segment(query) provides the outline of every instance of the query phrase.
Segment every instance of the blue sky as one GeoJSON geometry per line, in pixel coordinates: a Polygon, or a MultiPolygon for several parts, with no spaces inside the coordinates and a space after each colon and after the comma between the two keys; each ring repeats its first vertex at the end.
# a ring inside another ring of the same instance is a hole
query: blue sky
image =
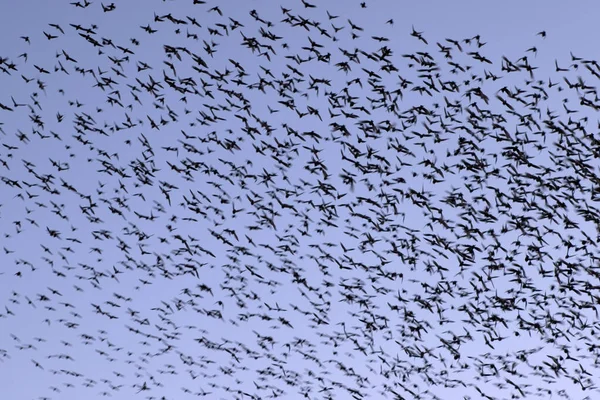
{"type": "Polygon", "coordinates": [[[195,4],[190,1],[127,1],[106,12],[98,0],[84,8],[65,3],[23,1],[0,6],[1,59],[0,102],[11,110],[1,110],[0,269],[0,383],[8,399],[140,398],[329,398],[394,398],[394,392],[406,398],[511,398],[562,396],[594,398],[584,371],[595,372],[597,334],[595,256],[596,226],[581,211],[594,206],[587,189],[594,186],[593,142],[581,132],[595,133],[597,119],[566,82],[595,87],[596,77],[577,58],[594,59],[595,3],[529,2],[366,2],[320,2],[313,8],[295,0],[277,4],[262,1],[195,4]],[[545,92],[535,111],[511,99],[514,115],[497,99],[521,88],[526,100],[545,92]],[[580,123],[572,138],[562,138],[542,122],[552,113],[565,124],[580,123]],[[429,96],[415,90],[430,72],[437,88],[454,81],[459,89],[429,96]],[[473,134],[475,106],[505,119],[481,120],[485,133],[473,134]],[[385,46],[392,52],[387,60],[399,70],[386,73],[372,54],[385,46]],[[469,227],[472,210],[479,210],[481,235],[456,237],[469,227]],[[502,71],[503,59],[535,67],[534,74],[502,71]],[[504,130],[522,143],[514,149],[496,139],[504,130]],[[487,174],[459,167],[487,159],[487,174]],[[419,60],[435,60],[436,71],[417,71],[419,60]],[[520,328],[518,320],[542,322],[539,331],[520,328]],[[530,156],[531,165],[515,165],[513,153],[530,156]],[[514,298],[520,309],[504,310],[501,299],[514,298]],[[554,361],[566,369],[558,377],[547,373],[554,361]],[[498,194],[527,201],[498,205],[498,194]],[[570,281],[557,260],[573,262],[570,281]],[[490,274],[489,264],[494,257],[506,267],[490,274]],[[537,247],[548,254],[540,261],[529,262],[537,247]],[[519,216],[529,224],[528,235],[519,233],[519,216]],[[386,93],[386,102],[376,101],[377,87],[386,93]],[[445,59],[442,48],[449,48],[454,66],[445,59]],[[592,165],[592,173],[584,174],[581,163],[592,165]],[[473,252],[472,263],[458,256],[473,252]],[[414,107],[437,112],[428,117],[414,107]],[[463,206],[449,205],[459,195],[463,206]],[[499,219],[486,222],[485,211],[499,219]],[[245,43],[261,43],[254,52],[245,43]]]}

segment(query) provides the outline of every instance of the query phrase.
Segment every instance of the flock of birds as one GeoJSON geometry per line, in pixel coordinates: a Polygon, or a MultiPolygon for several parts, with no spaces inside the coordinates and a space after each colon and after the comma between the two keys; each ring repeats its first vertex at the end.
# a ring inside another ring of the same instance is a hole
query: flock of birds
{"type": "Polygon", "coordinates": [[[600,253],[595,246],[600,240],[599,124],[592,119],[600,106],[595,80],[600,77],[600,64],[576,55],[548,66],[534,64],[547,32],[532,33],[532,47],[515,57],[490,55],[483,37],[436,38],[388,19],[374,28],[314,2],[294,1],[277,9],[247,10],[209,1],[161,2],[130,15],[122,11],[126,4],[84,0],[55,5],[69,22],[49,21],[14,38],[13,54],[0,54],[0,118],[0,213],[1,245],[0,368],[28,379],[19,390],[40,399],[93,398],[325,399],[558,398],[595,398],[600,349],[600,253]],[[419,50],[403,53],[407,42],[419,50]]]}

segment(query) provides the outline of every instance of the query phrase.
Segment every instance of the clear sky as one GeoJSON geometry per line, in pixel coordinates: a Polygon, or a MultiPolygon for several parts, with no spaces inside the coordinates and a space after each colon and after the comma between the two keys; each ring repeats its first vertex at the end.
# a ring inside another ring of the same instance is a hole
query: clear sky
{"type": "Polygon", "coordinates": [[[0,3],[0,384],[5,399],[155,398],[263,399],[438,398],[595,398],[598,332],[597,214],[593,189],[598,187],[596,79],[596,2],[465,2],[331,1],[324,2],[206,1],[48,2],[26,0],[0,3]]]}

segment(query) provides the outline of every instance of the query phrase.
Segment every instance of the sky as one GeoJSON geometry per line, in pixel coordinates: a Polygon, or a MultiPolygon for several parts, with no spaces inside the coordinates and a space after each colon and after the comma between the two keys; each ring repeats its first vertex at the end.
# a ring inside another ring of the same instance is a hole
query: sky
{"type": "Polygon", "coordinates": [[[583,213],[596,207],[588,189],[596,186],[593,137],[599,120],[581,101],[581,92],[596,85],[593,64],[579,62],[595,58],[595,3],[531,2],[364,2],[265,2],[134,1],[109,3],[23,1],[0,5],[0,104],[0,236],[0,384],[7,399],[147,398],[164,399],[313,398],[535,398],[592,398],[597,350],[589,347],[598,340],[596,249],[597,224],[583,213]],[[565,138],[545,124],[551,114],[568,126],[583,125],[565,138]],[[459,90],[419,94],[428,73],[438,89],[454,80],[459,90]],[[520,88],[527,102],[540,96],[536,111],[506,97],[520,88]],[[398,70],[385,72],[374,55],[385,46],[392,53],[386,58],[398,70]],[[524,55],[534,72],[502,70],[503,58],[522,66],[524,55]],[[496,125],[470,114],[479,107],[479,115],[497,114],[496,125]],[[521,142],[519,146],[497,140],[504,132],[521,142]],[[542,321],[541,328],[526,330],[521,321],[542,321]],[[570,261],[573,273],[561,271],[560,259],[570,261]],[[515,154],[526,154],[531,163],[517,163],[515,154]],[[541,261],[533,260],[536,248],[547,252],[541,261]],[[461,235],[474,224],[482,234],[461,235]],[[487,160],[488,166],[467,169],[478,160],[487,160]],[[490,274],[492,259],[505,266],[490,274]],[[566,372],[553,375],[551,365],[559,364],[566,372]],[[568,88],[579,80],[586,88],[568,88]],[[510,102],[513,113],[497,97],[510,102]]]}

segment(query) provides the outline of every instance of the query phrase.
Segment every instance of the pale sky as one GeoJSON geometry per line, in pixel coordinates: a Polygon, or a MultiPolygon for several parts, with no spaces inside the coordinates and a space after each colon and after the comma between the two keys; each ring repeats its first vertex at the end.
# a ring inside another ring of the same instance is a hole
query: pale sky
{"type": "Polygon", "coordinates": [[[593,200],[588,190],[596,186],[595,141],[598,119],[584,101],[595,102],[593,93],[600,70],[594,65],[597,5],[593,2],[403,2],[393,1],[351,2],[245,2],[135,1],[108,3],[22,1],[0,4],[0,105],[0,247],[0,384],[6,399],[154,398],[265,399],[390,398],[519,398],[595,398],[596,350],[589,347],[598,342],[596,240],[593,200]],[[506,72],[506,65],[521,65],[519,72],[506,72]],[[541,325],[527,331],[522,320],[541,325]],[[465,229],[482,232],[457,238],[465,229]],[[497,140],[505,134],[521,144],[497,140]],[[490,263],[506,266],[490,273],[490,263]],[[548,255],[532,261],[538,250],[548,255]]]}

